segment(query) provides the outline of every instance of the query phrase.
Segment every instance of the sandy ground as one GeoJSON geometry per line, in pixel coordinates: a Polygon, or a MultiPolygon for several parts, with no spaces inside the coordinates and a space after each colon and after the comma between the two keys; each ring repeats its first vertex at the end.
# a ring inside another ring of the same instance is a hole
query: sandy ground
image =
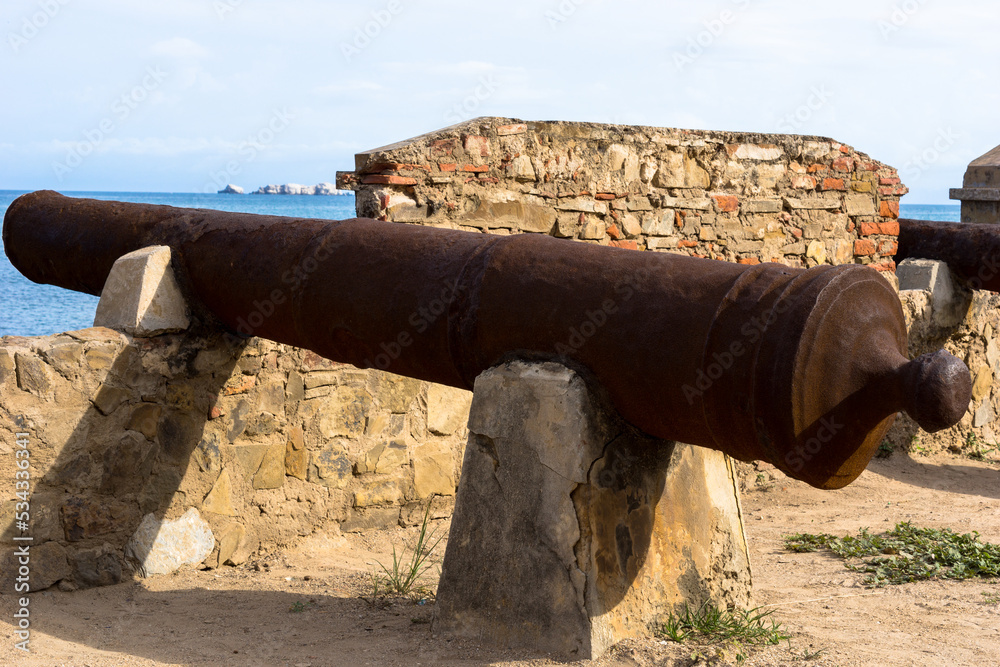
{"type": "MultiPolygon", "coordinates": [[[[278,665],[319,667],[329,665],[556,665],[548,657],[433,636],[429,626],[434,601],[403,600],[376,606],[365,599],[375,561],[391,562],[392,544],[411,544],[416,533],[400,530],[362,535],[314,535],[295,547],[236,568],[189,572],[70,593],[54,590],[33,594],[31,654],[15,651],[10,617],[14,596],[6,592],[0,599],[0,665],[63,665],[101,667],[116,665],[278,665]]],[[[1000,665],[1000,606],[982,595],[1000,596],[997,580],[932,581],[874,590],[860,586],[861,575],[846,570],[841,561],[822,553],[794,554],[783,549],[781,536],[795,532],[852,532],[863,526],[883,531],[906,519],[922,526],[979,532],[985,541],[1000,543],[1000,466],[947,455],[919,456],[897,453],[888,459],[876,460],[857,482],[841,491],[823,493],[765,467],[750,473],[743,496],[747,533],[752,552],[755,605],[769,606],[792,637],[788,644],[751,651],[745,665],[1000,665]]],[[[576,663],[596,666],[735,664],[735,655],[650,638],[624,642],[599,661],[576,663]]]]}

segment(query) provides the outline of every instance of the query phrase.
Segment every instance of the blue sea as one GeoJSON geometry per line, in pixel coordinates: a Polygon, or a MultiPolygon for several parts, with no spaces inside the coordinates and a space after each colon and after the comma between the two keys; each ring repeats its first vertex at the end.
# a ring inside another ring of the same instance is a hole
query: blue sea
{"type": "MultiPolygon", "coordinates": [[[[24,277],[12,266],[5,253],[0,260],[0,335],[37,336],[78,329],[92,326],[98,298],[53,286],[35,284],[24,277]]],[[[353,194],[332,196],[195,194],[189,193],[89,192],[63,192],[68,196],[107,200],[169,205],[179,207],[212,209],[228,211],[323,219],[342,219],[355,217],[355,199],[353,194]]],[[[0,219],[15,198],[26,192],[0,190],[0,219]]]]}
{"type": "MultiPolygon", "coordinates": [[[[0,262],[0,335],[36,336],[83,328],[91,326],[98,301],[96,297],[51,286],[32,283],[17,272],[4,254],[0,262]]],[[[238,195],[175,193],[98,192],[66,192],[68,196],[142,203],[160,204],[190,208],[203,208],[239,212],[325,219],[343,219],[355,216],[355,196],[238,195]]],[[[959,221],[960,205],[923,206],[902,204],[901,217],[930,220],[959,221]]],[[[15,198],[25,192],[0,190],[0,218],[15,198]]]]}

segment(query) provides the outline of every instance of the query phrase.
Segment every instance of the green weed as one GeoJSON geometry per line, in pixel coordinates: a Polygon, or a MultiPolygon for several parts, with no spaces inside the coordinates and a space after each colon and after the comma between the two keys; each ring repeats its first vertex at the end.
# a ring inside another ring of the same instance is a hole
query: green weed
{"type": "Polygon", "coordinates": [[[894,446],[887,440],[883,440],[879,447],[875,453],[875,457],[880,458],[887,458],[891,456],[894,450],[894,446]]]}
{"type": "Polygon", "coordinates": [[[801,653],[794,651],[791,652],[797,658],[804,661],[808,661],[813,660],[822,656],[826,649],[821,648],[813,651],[803,649],[801,653]]]}
{"type": "Polygon", "coordinates": [[[397,551],[394,545],[391,567],[377,562],[382,571],[371,574],[372,589],[371,596],[372,602],[381,597],[397,595],[427,597],[431,595],[427,587],[420,583],[421,577],[432,567],[431,556],[443,537],[436,536],[437,528],[432,529],[428,534],[430,504],[429,502],[422,523],[420,532],[412,553],[408,560],[404,550],[397,551]]]}
{"type": "Polygon", "coordinates": [[[965,443],[966,455],[970,458],[981,461],[984,460],[986,455],[996,450],[996,446],[991,447],[987,446],[985,442],[981,441],[975,433],[971,432],[967,435],[965,443]]]}
{"type": "Polygon", "coordinates": [[[756,487],[760,490],[765,492],[771,490],[772,486],[772,481],[769,475],[763,472],[761,472],[756,475],[755,482],[756,487]]]}
{"type": "Polygon", "coordinates": [[[771,618],[774,610],[762,611],[758,608],[747,610],[721,610],[711,603],[707,603],[693,610],[686,604],[681,614],[671,614],[658,633],[674,642],[682,642],[691,639],[713,643],[729,643],[753,645],[776,644],[789,638],[781,629],[780,623],[771,618]]]}
{"type": "Polygon", "coordinates": [[[889,532],[877,535],[862,527],[857,536],[838,537],[828,534],[798,534],[785,536],[785,548],[797,552],[811,552],[826,548],[841,558],[858,562],[844,563],[848,569],[868,574],[862,582],[866,586],[879,587],[935,578],[960,579],[1000,576],[1000,545],[980,542],[977,533],[959,534],[947,529],[934,529],[918,528],[907,522],[902,522],[889,532]]]}

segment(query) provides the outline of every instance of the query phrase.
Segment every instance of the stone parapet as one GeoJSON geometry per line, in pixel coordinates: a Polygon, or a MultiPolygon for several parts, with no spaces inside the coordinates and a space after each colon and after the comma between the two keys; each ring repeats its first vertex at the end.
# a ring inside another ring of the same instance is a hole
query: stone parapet
{"type": "MultiPolygon", "coordinates": [[[[471,393],[329,361],[307,351],[254,338],[241,341],[218,332],[195,331],[138,339],[101,327],[51,336],[0,339],[0,479],[15,480],[15,459],[11,450],[15,432],[28,433],[32,476],[30,535],[46,558],[33,561],[33,590],[63,581],[65,587],[114,584],[142,565],[134,554],[169,553],[168,561],[183,562],[192,555],[175,553],[183,544],[153,545],[153,536],[191,510],[210,527],[190,548],[203,549],[204,539],[214,539],[210,555],[196,558],[204,566],[241,563],[260,548],[274,548],[321,529],[350,531],[418,523],[430,502],[433,516],[448,516],[456,489],[471,393]]],[[[9,545],[16,531],[14,493],[9,493],[0,505],[0,540],[9,545]]],[[[0,563],[4,578],[16,570],[0,563]]]]}

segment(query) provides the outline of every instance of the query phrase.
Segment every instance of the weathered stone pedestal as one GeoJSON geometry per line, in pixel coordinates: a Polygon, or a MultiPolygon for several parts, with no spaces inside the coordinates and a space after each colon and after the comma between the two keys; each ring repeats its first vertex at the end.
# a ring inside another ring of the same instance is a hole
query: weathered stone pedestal
{"type": "Polygon", "coordinates": [[[752,581],[733,466],[727,456],[712,450],[654,439],[629,426],[592,391],[578,374],[559,364],[514,362],[488,370],[477,379],[469,424],[470,433],[438,593],[433,631],[502,645],[532,648],[575,659],[596,658],[623,638],[650,635],[652,626],[685,603],[697,606],[710,599],[721,606],[747,603],[752,581]]]}

